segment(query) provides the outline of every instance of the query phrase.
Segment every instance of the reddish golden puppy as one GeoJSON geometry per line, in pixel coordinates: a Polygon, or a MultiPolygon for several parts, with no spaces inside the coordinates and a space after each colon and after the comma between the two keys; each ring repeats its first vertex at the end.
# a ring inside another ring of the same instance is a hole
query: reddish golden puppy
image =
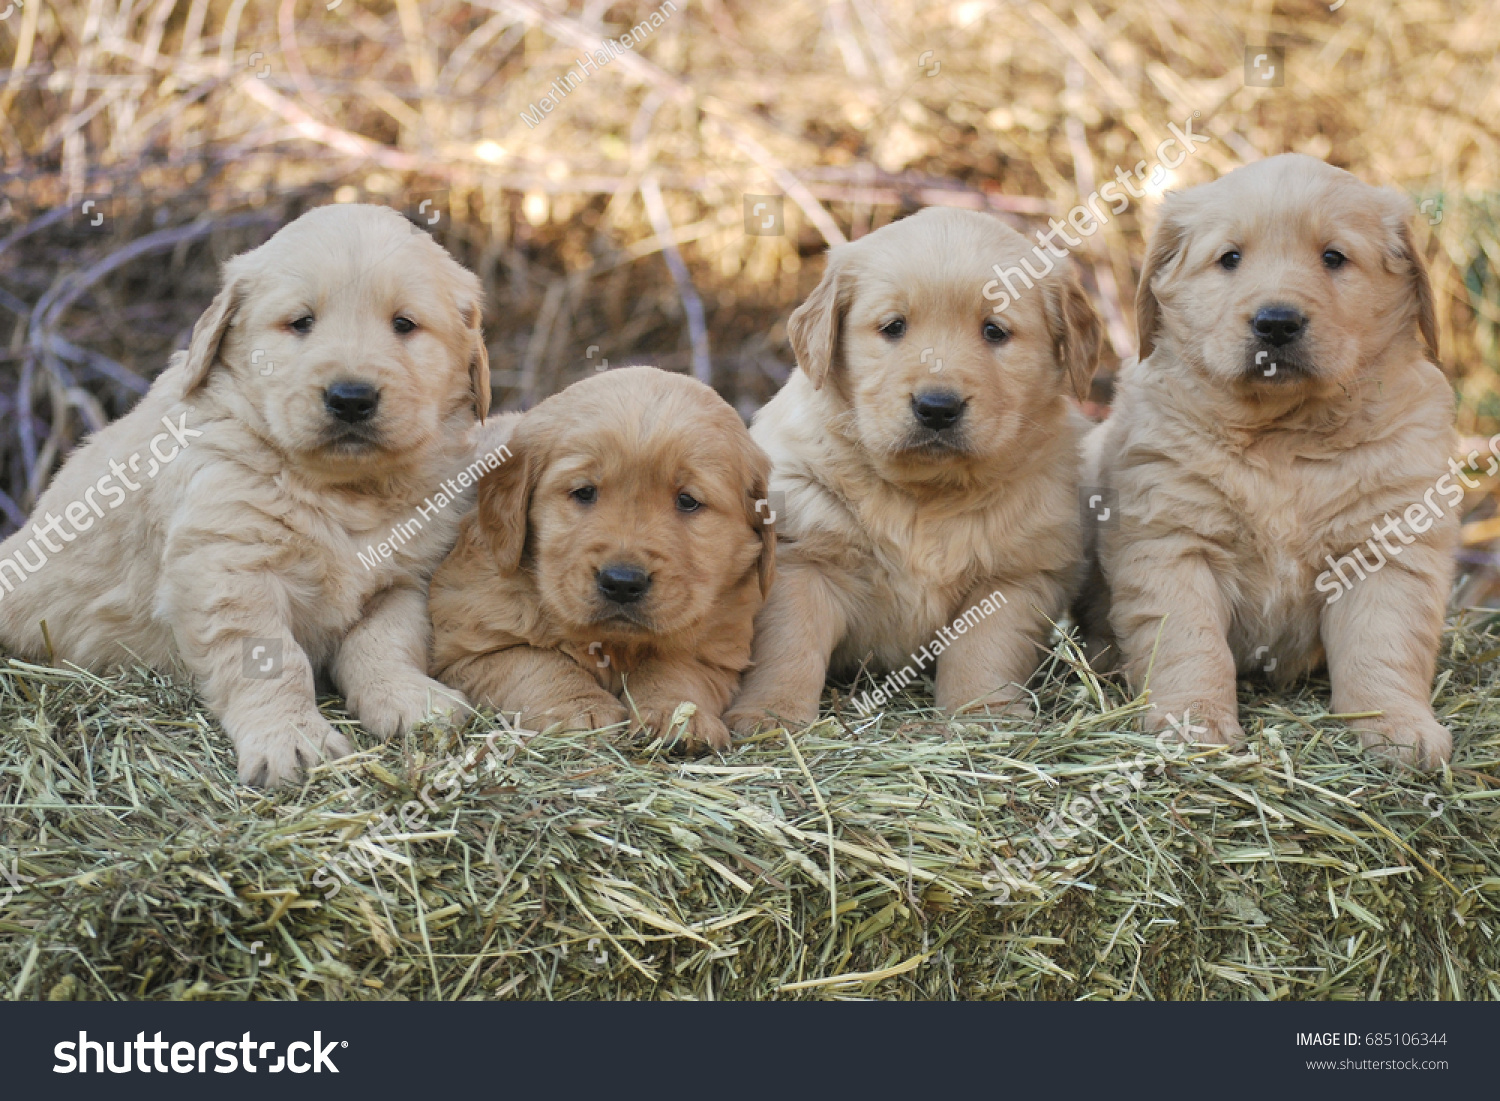
{"type": "Polygon", "coordinates": [[[773,528],[763,521],[769,463],[732,409],[709,388],[689,378],[648,367],[621,368],[580,381],[525,414],[510,440],[511,457],[480,483],[478,509],[464,520],[456,547],[434,577],[429,604],[435,632],[433,675],[535,729],[561,722],[568,729],[590,730],[628,721],[633,729],[696,748],[727,749],[729,734],[720,718],[750,657],[753,618],[772,582],[775,550],[773,528]]]}

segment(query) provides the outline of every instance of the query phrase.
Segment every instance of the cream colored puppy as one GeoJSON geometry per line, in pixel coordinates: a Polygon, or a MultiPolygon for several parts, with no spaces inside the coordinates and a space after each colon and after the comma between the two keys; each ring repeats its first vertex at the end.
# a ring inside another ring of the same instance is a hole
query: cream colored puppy
{"type": "Polygon", "coordinates": [[[14,653],[97,669],[137,661],[161,670],[185,664],[237,748],[241,779],[266,786],[286,782],[319,757],[351,753],[351,743],[319,714],[314,675],[326,670],[364,726],[381,738],[462,703],[460,695],[428,677],[427,579],[452,544],[464,506],[439,504],[485,469],[470,466],[471,435],[490,403],[489,367],[480,329],[481,293],[477,279],[398,214],[382,208],[350,205],[317,208],[225,266],[222,289],[196,325],[188,352],[178,354],[131,413],[93,436],[68,460],[40,500],[31,523],[0,546],[0,645],[14,653]]]}
{"type": "Polygon", "coordinates": [[[1310,157],[1286,154],[1248,165],[1211,184],[1168,196],[1142,272],[1137,304],[1142,357],[1121,374],[1113,413],[1089,438],[1087,483],[1116,517],[1096,528],[1099,584],[1082,607],[1095,632],[1112,632],[1133,687],[1151,687],[1153,727],[1188,718],[1203,741],[1238,742],[1236,675],[1264,672],[1280,684],[1328,664],[1334,713],[1379,713],[1354,720],[1365,746],[1429,767],[1449,759],[1453,742],[1428,703],[1458,530],[1453,393],[1439,368],[1431,289],[1409,229],[1410,202],[1310,157]]]}
{"type": "Polygon", "coordinates": [[[1079,442],[1086,425],[1068,395],[1085,393],[1098,360],[1101,325],[1065,260],[1034,261],[1027,240],[988,215],[932,207],[831,252],[821,283],[791,318],[787,329],[800,368],[755,419],[751,433],[772,459],[771,498],[779,512],[778,580],[757,619],[752,665],[725,722],[741,733],[772,723],[814,721],[827,672],[849,676],[862,665],[892,678],[862,705],[882,703],[883,694],[935,669],[937,704],[946,710],[1016,710],[1050,627],[1075,589],[1081,550],[1078,503],[1079,442]],[[1003,272],[1015,297],[999,290],[1003,272]],[[1037,279],[1020,269],[1024,257],[1037,279]]]}

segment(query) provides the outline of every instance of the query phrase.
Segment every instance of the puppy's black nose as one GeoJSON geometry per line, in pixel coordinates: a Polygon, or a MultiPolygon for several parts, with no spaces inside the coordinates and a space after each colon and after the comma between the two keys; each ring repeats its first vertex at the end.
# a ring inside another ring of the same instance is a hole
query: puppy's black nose
{"type": "Polygon", "coordinates": [[[961,396],[951,390],[929,390],[914,395],[911,400],[913,414],[923,426],[936,431],[952,428],[959,420],[967,403],[961,396]]]}
{"type": "Polygon", "coordinates": [[[369,420],[374,414],[380,401],[380,391],[369,384],[355,382],[337,382],[324,390],[324,404],[328,411],[340,420],[353,425],[369,420]]]}
{"type": "Polygon", "coordinates": [[[1257,312],[1251,322],[1254,333],[1260,338],[1277,347],[1284,346],[1298,337],[1306,323],[1306,319],[1298,310],[1288,307],[1277,306],[1264,308],[1257,312]]]}
{"type": "Polygon", "coordinates": [[[639,567],[631,565],[616,564],[606,566],[596,572],[596,586],[606,600],[619,604],[631,604],[640,600],[651,587],[651,577],[639,567]]]}

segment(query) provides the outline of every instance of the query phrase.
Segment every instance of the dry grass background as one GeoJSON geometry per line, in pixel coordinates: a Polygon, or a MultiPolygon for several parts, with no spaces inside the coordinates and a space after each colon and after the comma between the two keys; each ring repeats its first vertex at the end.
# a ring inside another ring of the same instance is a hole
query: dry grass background
{"type": "MultiPolygon", "coordinates": [[[[1153,161],[1156,144],[1189,118],[1216,139],[1177,171],[1174,187],[1207,180],[1261,154],[1308,151],[1428,204],[1419,224],[1437,284],[1445,357],[1459,393],[1462,430],[1487,435],[1500,426],[1500,122],[1500,10],[1492,0],[1348,0],[1331,12],[1326,3],[847,0],[748,3],[686,0],[644,44],[591,75],[533,130],[520,116],[605,35],[617,37],[659,5],[640,2],[269,0],[30,0],[0,21],[0,142],[6,167],[0,186],[0,524],[17,524],[72,442],[127,406],[185,337],[213,290],[218,259],[260,240],[308,205],[357,197],[410,209],[429,196],[448,208],[437,235],[485,280],[498,402],[523,408],[600,364],[648,361],[706,376],[747,415],[773,392],[791,365],[783,321],[821,271],[820,251],[930,202],[992,208],[1024,227],[1065,212],[1121,167],[1153,161]],[[786,195],[784,236],[746,235],[743,195],[786,195]],[[1282,87],[1245,86],[1246,45],[1284,50],[1282,87]],[[108,196],[101,227],[82,225],[81,196],[108,196]]],[[[1077,252],[1110,326],[1105,370],[1135,351],[1131,299],[1154,201],[1136,202],[1077,252]]],[[[1500,520],[1471,532],[1473,549],[1500,535],[1500,520]]]]}
{"type": "MultiPolygon", "coordinates": [[[[1437,291],[1445,357],[1467,436],[1500,429],[1500,7],[1452,0],[1301,2],[986,0],[685,0],[644,45],[591,75],[533,130],[520,117],[590,44],[622,34],[657,4],[543,0],[0,0],[0,495],[0,533],[15,527],[74,442],[131,405],[213,296],[217,263],[316,203],[357,199],[444,211],[434,233],[485,280],[497,406],[524,408],[602,363],[653,362],[706,377],[748,416],[791,369],[784,319],[817,280],[823,249],[931,202],[993,210],[1023,229],[1062,214],[1189,119],[1216,140],[1177,170],[1176,187],[1204,181],[1258,155],[1305,151],[1412,195],[1437,291]],[[746,234],[744,195],[785,195],[781,236],[746,234]],[[1284,50],[1282,87],[1245,86],[1246,45],[1284,50]]],[[[0,907],[0,968],[14,997],[662,996],[1498,997],[1495,638],[1489,618],[1450,633],[1437,700],[1462,745],[1452,771],[1422,779],[1370,767],[1312,694],[1242,697],[1253,716],[1250,752],[1175,765],[1006,909],[984,896],[984,870],[1031,835],[1051,800],[1139,750],[1126,699],[1057,669],[1037,729],[996,732],[938,722],[914,700],[862,734],[824,725],[793,745],[773,737],[707,773],[621,755],[606,741],[543,739],[445,810],[442,837],[402,840],[395,873],[323,903],[307,878],[458,749],[430,731],[322,772],[304,792],[267,798],[234,786],[225,743],[179,684],[137,674],[105,679],[11,665],[0,677],[0,789],[6,856],[30,883],[0,907]]],[[[1076,253],[1109,327],[1100,403],[1114,366],[1134,352],[1132,295],[1154,199],[1117,216],[1076,253]]],[[[1500,525],[1489,476],[1471,498],[1460,604],[1492,603],[1500,525]]]]}

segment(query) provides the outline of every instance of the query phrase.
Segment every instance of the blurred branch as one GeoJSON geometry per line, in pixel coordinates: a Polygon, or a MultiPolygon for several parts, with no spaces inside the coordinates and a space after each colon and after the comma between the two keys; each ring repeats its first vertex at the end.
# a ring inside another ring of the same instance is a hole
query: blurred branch
{"type": "Polygon", "coordinates": [[[655,175],[647,169],[651,159],[648,142],[650,131],[663,96],[653,91],[640,108],[631,128],[632,168],[641,174],[640,191],[649,218],[658,238],[664,242],[663,255],[678,291],[688,325],[693,355],[693,376],[706,385],[712,385],[712,370],[706,323],[701,299],[674,240],[674,230],[655,175]]]}
{"type": "Polygon", "coordinates": [[[65,205],[56,207],[47,213],[13,231],[0,241],[0,256],[17,242],[66,218],[70,212],[70,207],[65,205]]]}
{"type": "Polygon", "coordinates": [[[271,88],[265,81],[253,76],[243,76],[236,81],[236,88],[286,120],[301,137],[330,147],[352,156],[363,158],[390,169],[406,172],[426,172],[445,175],[442,165],[409,155],[341,128],[318,121],[302,108],[271,88]]]}
{"type": "MultiPolygon", "coordinates": [[[[204,218],[190,225],[163,230],[143,236],[81,271],[71,272],[56,281],[31,310],[28,318],[26,346],[16,398],[15,419],[28,495],[34,498],[51,467],[51,457],[62,449],[60,434],[49,434],[43,451],[38,451],[31,410],[32,390],[38,364],[45,371],[53,406],[54,422],[59,423],[65,409],[79,403],[66,397],[77,385],[60,360],[84,361],[96,371],[138,392],[144,388],[139,378],[107,357],[93,355],[64,339],[55,331],[63,313],[103,277],[141,257],[167,251],[217,230],[232,229],[275,219],[272,212],[255,212],[220,219],[204,218]]],[[[64,206],[51,214],[66,215],[70,209],[64,206]]],[[[25,228],[34,232],[37,225],[25,228]]]]}

